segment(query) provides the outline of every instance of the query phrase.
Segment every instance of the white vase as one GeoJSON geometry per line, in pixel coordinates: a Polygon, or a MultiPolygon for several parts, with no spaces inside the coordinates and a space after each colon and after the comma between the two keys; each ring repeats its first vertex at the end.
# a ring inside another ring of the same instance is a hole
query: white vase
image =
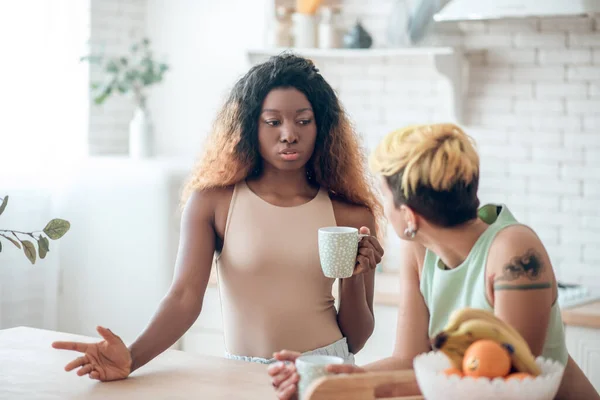
{"type": "Polygon", "coordinates": [[[293,25],[294,47],[302,49],[313,48],[317,47],[317,22],[315,16],[301,13],[294,13],[292,17],[293,21],[293,25]]]}
{"type": "Polygon", "coordinates": [[[387,24],[386,33],[388,45],[390,47],[406,47],[411,45],[408,31],[408,27],[411,16],[410,10],[406,0],[396,0],[388,17],[387,24]]]}
{"type": "Polygon", "coordinates": [[[131,158],[137,159],[150,158],[153,154],[153,131],[151,122],[147,110],[137,106],[133,117],[129,125],[129,154],[131,158]]]}

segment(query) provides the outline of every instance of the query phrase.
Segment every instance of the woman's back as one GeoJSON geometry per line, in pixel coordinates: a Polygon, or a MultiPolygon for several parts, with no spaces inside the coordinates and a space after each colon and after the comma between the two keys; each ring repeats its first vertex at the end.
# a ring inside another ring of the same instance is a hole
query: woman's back
{"type": "MultiPolygon", "coordinates": [[[[490,277],[486,277],[486,266],[490,248],[498,233],[505,228],[520,224],[505,206],[498,206],[490,204],[480,208],[480,215],[489,226],[477,240],[468,256],[462,264],[452,269],[445,270],[439,257],[429,250],[426,251],[421,277],[420,289],[430,314],[429,327],[429,336],[432,337],[443,329],[447,322],[449,315],[455,310],[466,307],[485,309],[492,311],[493,307],[489,300],[486,291],[486,283],[490,277]]],[[[566,348],[564,330],[559,307],[556,300],[551,309],[547,332],[542,355],[561,362],[565,366],[569,355],[566,348]]]]}

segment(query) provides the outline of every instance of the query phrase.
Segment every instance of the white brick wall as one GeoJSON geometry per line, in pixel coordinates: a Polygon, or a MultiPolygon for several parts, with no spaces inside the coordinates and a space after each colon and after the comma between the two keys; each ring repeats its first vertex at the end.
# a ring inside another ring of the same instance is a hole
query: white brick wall
{"type": "Polygon", "coordinates": [[[469,23],[463,24],[466,46],[477,45],[467,51],[474,54],[485,54],[483,62],[478,58],[471,65],[478,73],[470,78],[470,91],[467,110],[474,102],[480,115],[472,115],[466,122],[471,133],[482,131],[488,135],[475,135],[482,155],[483,170],[480,197],[485,201],[506,201],[520,219],[534,228],[545,243],[561,279],[592,284],[600,278],[600,254],[597,250],[600,244],[600,220],[597,216],[600,196],[600,135],[596,130],[600,127],[600,103],[598,99],[600,79],[600,65],[595,65],[600,53],[600,26],[595,26],[593,19],[579,18],[511,21],[512,31],[502,21],[482,24],[473,22],[479,32],[471,33],[468,28],[469,23]],[[500,145],[490,138],[494,130],[509,130],[507,143],[500,145]],[[497,31],[496,23],[504,27],[505,46],[497,31]],[[487,161],[488,148],[494,159],[493,163],[487,161]],[[477,35],[477,40],[468,40],[471,35],[477,35]],[[507,113],[506,101],[512,104],[507,113]],[[510,76],[506,76],[506,69],[510,70],[510,76]]]}
{"type": "MultiPolygon", "coordinates": [[[[482,158],[482,170],[480,196],[483,202],[505,202],[522,222],[529,224],[535,229],[547,247],[560,278],[570,281],[600,282],[600,219],[597,215],[600,201],[600,98],[600,29],[594,20],[585,18],[555,18],[509,21],[459,23],[470,66],[469,93],[466,104],[466,129],[476,139],[482,158]]],[[[406,123],[435,121],[436,110],[447,108],[447,99],[435,84],[425,78],[429,72],[427,64],[402,67],[402,59],[371,59],[369,67],[350,65],[352,60],[327,61],[316,59],[326,77],[331,79],[365,139],[368,148],[372,148],[385,133],[406,123]]],[[[379,31],[384,31],[385,21],[383,15],[379,21],[379,31]]],[[[353,12],[357,12],[357,1],[345,0],[353,4],[353,12]]],[[[388,2],[381,0],[377,7],[386,7],[388,2]]],[[[376,6],[363,6],[367,13],[376,6]]],[[[382,43],[383,37],[378,37],[375,43],[382,43]]]]}
{"type": "MultiPolygon", "coordinates": [[[[470,65],[469,94],[466,103],[466,129],[477,140],[482,156],[481,201],[505,202],[523,222],[531,225],[545,242],[560,278],[572,281],[600,282],[600,254],[600,219],[597,212],[600,199],[600,45],[600,21],[586,18],[553,18],[509,21],[473,22],[439,25],[435,30],[443,33],[426,40],[431,44],[462,44],[467,50],[466,57],[470,65]]],[[[381,57],[370,60],[315,59],[323,74],[334,85],[370,150],[390,130],[409,123],[435,121],[448,110],[446,89],[434,75],[430,65],[417,58],[411,62],[391,57],[381,57]]],[[[92,0],[92,44],[102,39],[112,51],[119,51],[132,33],[143,32],[144,0],[92,0]]],[[[92,108],[90,140],[95,153],[125,152],[130,105],[124,101],[110,101],[103,110],[92,108]]],[[[343,0],[345,24],[350,25],[358,15],[374,38],[375,46],[382,46],[392,0],[343,0]]],[[[294,0],[275,0],[279,3],[293,4],[294,0]]]]}
{"type": "MultiPolygon", "coordinates": [[[[91,21],[90,48],[92,52],[102,51],[109,55],[117,55],[126,54],[132,40],[139,40],[145,33],[146,0],[91,0],[91,21]]],[[[128,98],[113,96],[103,106],[97,106],[91,101],[88,139],[90,154],[94,155],[113,154],[126,154],[128,150],[128,125],[133,113],[134,107],[128,98]]],[[[91,66],[90,73],[90,80],[101,80],[103,75],[98,66],[91,66]]]]}

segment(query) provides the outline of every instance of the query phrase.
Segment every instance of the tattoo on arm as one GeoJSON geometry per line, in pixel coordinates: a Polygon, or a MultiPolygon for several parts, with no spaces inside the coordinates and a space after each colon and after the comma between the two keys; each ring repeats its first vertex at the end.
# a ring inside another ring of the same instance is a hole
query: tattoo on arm
{"type": "Polygon", "coordinates": [[[522,277],[526,277],[530,280],[537,280],[545,269],[545,265],[543,264],[539,255],[534,249],[530,249],[523,254],[524,255],[514,257],[511,261],[502,268],[502,274],[495,279],[496,282],[501,281],[508,281],[508,282],[516,280],[522,277]]]}
{"type": "Polygon", "coordinates": [[[493,287],[495,291],[504,290],[530,290],[547,289],[552,287],[552,284],[548,282],[543,283],[521,284],[517,285],[505,284],[500,284],[496,283],[493,287]]]}

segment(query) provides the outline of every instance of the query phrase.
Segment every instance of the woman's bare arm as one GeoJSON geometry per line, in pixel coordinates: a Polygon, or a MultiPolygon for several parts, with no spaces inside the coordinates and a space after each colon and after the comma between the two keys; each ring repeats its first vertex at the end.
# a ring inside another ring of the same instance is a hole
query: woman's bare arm
{"type": "Polygon", "coordinates": [[[184,209],[181,224],[180,240],[173,280],[170,289],[161,302],[150,323],[130,347],[132,362],[132,372],[142,366],[167,349],[183,336],[197,318],[201,310],[204,295],[209,279],[215,247],[214,211],[218,193],[214,192],[196,192],[191,196],[184,209]]]}
{"type": "Polygon", "coordinates": [[[541,355],[545,341],[552,305],[556,296],[556,284],[553,269],[548,255],[542,244],[533,231],[524,226],[513,226],[505,229],[498,234],[490,248],[487,261],[486,272],[488,280],[492,282],[491,291],[493,295],[491,300],[494,308],[494,313],[500,318],[518,330],[528,343],[534,355],[541,355]]]}
{"type": "MultiPolygon", "coordinates": [[[[374,330],[373,304],[375,267],[371,270],[339,281],[339,298],[338,323],[342,332],[347,339],[350,352],[355,354],[362,349],[374,330]]],[[[372,214],[365,208],[335,201],[333,204],[337,225],[355,227],[359,229],[363,227],[368,227],[372,235],[376,235],[375,220],[372,214]]]]}
{"type": "MultiPolygon", "coordinates": [[[[499,233],[490,249],[487,264],[487,275],[492,284],[494,312],[497,316],[511,325],[525,338],[535,356],[542,355],[552,306],[557,297],[556,281],[551,261],[543,245],[535,233],[525,226],[515,226],[507,228],[499,233]]],[[[600,400],[600,397],[586,377],[573,360],[569,357],[561,385],[555,399],[588,400],[600,400]]]]}
{"type": "MultiPolygon", "coordinates": [[[[400,302],[398,306],[398,315],[395,348],[392,356],[365,366],[365,370],[374,371],[389,370],[412,369],[413,359],[418,355],[431,350],[428,336],[429,316],[428,310],[420,290],[420,283],[418,270],[420,262],[424,257],[424,248],[416,243],[402,241],[401,257],[399,270],[400,288],[400,302]]],[[[417,384],[413,383],[404,385],[384,388],[377,395],[382,397],[419,395],[420,391],[417,384]]]]}

